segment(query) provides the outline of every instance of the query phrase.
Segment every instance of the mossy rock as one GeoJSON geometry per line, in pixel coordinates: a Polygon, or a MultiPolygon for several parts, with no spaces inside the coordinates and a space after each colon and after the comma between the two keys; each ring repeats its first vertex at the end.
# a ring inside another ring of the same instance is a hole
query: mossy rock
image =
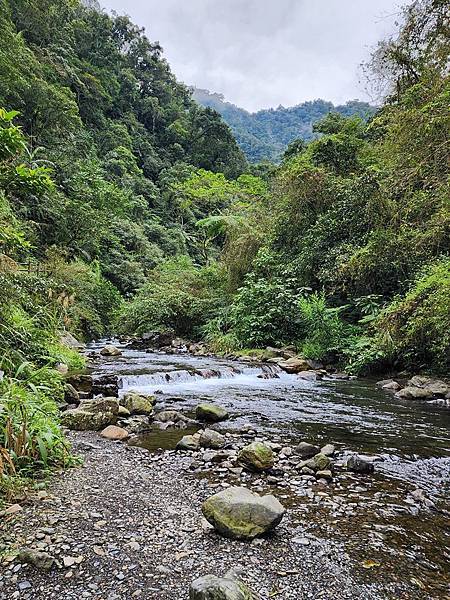
{"type": "Polygon", "coordinates": [[[204,422],[218,422],[227,419],[229,415],[228,411],[224,408],[220,406],[212,404],[206,403],[201,403],[196,408],[196,416],[197,420],[204,422]]]}
{"type": "Polygon", "coordinates": [[[123,406],[133,415],[137,414],[142,415],[152,415],[153,409],[156,399],[154,396],[147,396],[138,394],[138,393],[131,392],[126,394],[121,400],[121,405],[123,406]]]}
{"type": "Polygon", "coordinates": [[[189,597],[190,600],[252,600],[253,597],[249,589],[241,582],[233,578],[226,576],[221,578],[214,575],[207,575],[194,581],[190,586],[189,597]]]}
{"type": "Polygon", "coordinates": [[[262,442],[253,442],[245,447],[238,453],[238,462],[247,469],[253,471],[263,471],[271,469],[274,464],[274,455],[272,449],[262,442]]]}
{"type": "Polygon", "coordinates": [[[250,540],[272,530],[279,524],[286,510],[273,495],[260,496],[243,487],[230,487],[212,496],[205,501],[202,507],[203,514],[219,533],[229,538],[236,539],[250,540]]]}

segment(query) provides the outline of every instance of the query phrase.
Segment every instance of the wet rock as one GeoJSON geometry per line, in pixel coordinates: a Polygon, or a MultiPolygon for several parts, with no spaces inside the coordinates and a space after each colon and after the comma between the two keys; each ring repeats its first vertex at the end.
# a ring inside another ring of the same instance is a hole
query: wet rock
{"type": "Polygon", "coordinates": [[[99,398],[101,399],[84,400],[80,402],[78,408],[65,411],[61,416],[61,423],[70,429],[78,431],[84,431],[91,430],[96,431],[106,426],[115,422],[118,414],[119,406],[117,399],[113,398],[99,398]]]}
{"type": "Polygon", "coordinates": [[[222,578],[212,575],[207,575],[194,581],[190,586],[189,595],[190,600],[252,600],[252,594],[245,585],[228,575],[222,578]]]}
{"type": "Polygon", "coordinates": [[[201,403],[196,408],[196,417],[199,421],[208,422],[218,422],[227,419],[229,415],[228,411],[221,406],[207,403],[201,403]]]}
{"type": "Polygon", "coordinates": [[[102,395],[110,397],[117,397],[119,388],[117,375],[109,374],[108,374],[93,378],[91,393],[94,395],[102,395]]]}
{"type": "Polygon", "coordinates": [[[321,471],[328,470],[329,469],[332,463],[331,459],[323,453],[319,453],[314,456],[312,460],[314,461],[315,469],[313,469],[317,471],[321,471]]]}
{"type": "Polygon", "coordinates": [[[80,401],[80,397],[78,392],[72,384],[68,383],[67,382],[65,386],[64,395],[65,401],[69,404],[73,404],[77,405],[80,401]]]}
{"type": "Polygon", "coordinates": [[[238,462],[245,468],[252,471],[263,471],[271,469],[274,464],[274,455],[272,449],[262,442],[253,442],[245,447],[238,453],[238,462]]]}
{"type": "Polygon", "coordinates": [[[422,388],[428,391],[435,396],[441,397],[445,397],[450,390],[450,386],[444,382],[440,380],[434,380],[428,377],[420,376],[413,376],[408,382],[408,386],[422,388]]]}
{"type": "Polygon", "coordinates": [[[128,432],[137,435],[145,433],[151,430],[151,425],[149,421],[149,417],[144,415],[135,415],[131,417],[120,421],[120,425],[126,427],[128,432]]]}
{"type": "Polygon", "coordinates": [[[194,451],[199,449],[200,441],[200,436],[196,435],[185,435],[179,441],[176,446],[176,450],[185,451],[194,451]]]}
{"type": "Polygon", "coordinates": [[[320,453],[328,457],[332,457],[335,453],[335,446],[332,444],[327,444],[321,448],[320,453]]]}
{"type": "Polygon", "coordinates": [[[348,470],[359,473],[371,473],[374,471],[374,467],[373,463],[360,456],[355,454],[349,457],[346,464],[348,470]]]}
{"type": "Polygon", "coordinates": [[[299,357],[293,357],[286,360],[278,362],[278,366],[288,373],[292,374],[296,374],[301,372],[310,370],[310,367],[307,361],[299,357]]]}
{"type": "Polygon", "coordinates": [[[320,470],[315,473],[317,479],[323,479],[327,481],[328,482],[332,481],[333,477],[331,470],[327,470],[320,470]]]}
{"type": "Polygon", "coordinates": [[[19,553],[17,559],[22,563],[26,563],[31,565],[38,569],[45,570],[50,570],[55,563],[55,559],[51,555],[46,552],[43,552],[32,549],[22,549],[19,553]]]}
{"type": "Polygon", "coordinates": [[[79,374],[81,375],[74,375],[67,379],[67,383],[72,385],[78,392],[91,393],[92,391],[93,379],[91,375],[79,374]]]}
{"type": "Polygon", "coordinates": [[[156,397],[152,396],[141,395],[133,392],[129,392],[121,399],[121,403],[125,408],[129,410],[132,415],[151,415],[153,411],[153,406],[156,401],[156,397]]]}
{"type": "Polygon", "coordinates": [[[200,435],[200,446],[204,448],[219,449],[224,447],[226,441],[224,436],[218,432],[211,429],[205,429],[200,435]]]}
{"type": "Polygon", "coordinates": [[[120,418],[125,418],[130,417],[131,414],[129,410],[123,406],[121,405],[119,405],[118,416],[120,418]]]}
{"type": "Polygon", "coordinates": [[[100,350],[100,354],[103,356],[107,356],[111,357],[120,356],[122,355],[122,352],[116,347],[112,345],[106,345],[100,350]]]}
{"type": "Polygon", "coordinates": [[[168,346],[171,346],[172,341],[175,339],[175,334],[172,332],[162,332],[154,331],[144,333],[141,337],[133,340],[129,345],[129,347],[137,349],[145,349],[151,347],[156,348],[160,348],[168,346]]]}
{"type": "Polygon", "coordinates": [[[184,421],[187,419],[180,412],[173,410],[165,410],[158,413],[154,417],[156,421],[164,422],[171,422],[175,423],[179,421],[184,421]]]}
{"type": "Polygon", "coordinates": [[[376,381],[376,386],[381,388],[386,385],[388,385],[395,382],[394,381],[394,380],[390,378],[390,379],[381,380],[377,382],[376,381]]]}
{"type": "Polygon", "coordinates": [[[390,381],[390,382],[383,385],[382,388],[383,389],[387,391],[390,391],[395,392],[401,389],[401,385],[398,382],[394,381],[390,381]]]}
{"type": "Polygon", "coordinates": [[[273,495],[260,496],[243,487],[231,487],[212,496],[205,501],[202,507],[202,512],[208,522],[212,524],[217,531],[227,538],[250,540],[273,529],[279,524],[286,510],[273,495]]]}
{"type": "Polygon", "coordinates": [[[305,442],[300,442],[295,449],[295,453],[301,457],[305,459],[310,458],[314,456],[320,452],[320,449],[312,444],[305,442]]]}
{"type": "Polygon", "coordinates": [[[100,434],[101,436],[107,439],[112,440],[123,440],[128,439],[129,435],[128,431],[120,427],[112,425],[108,425],[100,434]]]}
{"type": "Polygon", "coordinates": [[[426,399],[430,398],[434,395],[430,390],[413,386],[408,386],[398,391],[395,395],[397,398],[406,399],[426,399]]]}
{"type": "Polygon", "coordinates": [[[298,379],[300,379],[310,381],[315,381],[324,378],[322,374],[315,371],[310,370],[308,371],[304,371],[298,374],[298,379]]]}

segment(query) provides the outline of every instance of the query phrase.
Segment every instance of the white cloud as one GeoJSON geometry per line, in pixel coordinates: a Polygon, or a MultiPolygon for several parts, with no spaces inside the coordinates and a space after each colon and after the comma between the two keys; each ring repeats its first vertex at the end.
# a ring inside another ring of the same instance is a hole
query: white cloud
{"type": "Polygon", "coordinates": [[[128,14],[137,25],[144,26],[148,37],[161,43],[165,50],[165,55],[178,78],[188,84],[223,93],[228,100],[250,110],[279,105],[289,106],[320,97],[337,103],[355,98],[366,99],[365,84],[359,81],[359,64],[366,60],[377,41],[394,31],[403,0],[280,0],[101,0],[106,9],[128,14]]]}

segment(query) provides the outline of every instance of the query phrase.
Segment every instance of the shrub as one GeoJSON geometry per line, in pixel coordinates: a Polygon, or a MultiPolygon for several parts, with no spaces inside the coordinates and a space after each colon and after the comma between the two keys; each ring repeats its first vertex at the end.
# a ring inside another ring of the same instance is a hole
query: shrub
{"type": "Polygon", "coordinates": [[[69,447],[62,434],[58,421],[57,400],[63,400],[63,387],[60,375],[54,370],[47,367],[36,370],[28,363],[23,363],[13,377],[4,378],[0,383],[0,491],[7,491],[16,477],[34,477],[42,475],[49,467],[68,464],[73,460],[69,453],[69,447]]]}
{"type": "Polygon", "coordinates": [[[133,300],[125,304],[123,308],[118,315],[117,326],[120,332],[141,334],[147,331],[172,329],[179,335],[192,336],[198,336],[201,327],[216,313],[221,303],[223,295],[224,275],[217,266],[212,266],[199,268],[194,265],[189,257],[183,256],[164,263],[153,270],[147,282],[133,300]]]}
{"type": "Polygon", "coordinates": [[[427,368],[444,373],[448,373],[450,362],[450,259],[444,258],[422,270],[408,292],[403,296],[397,297],[381,314],[375,325],[377,345],[381,350],[392,355],[397,365],[413,369],[427,368]]]}
{"type": "Polygon", "coordinates": [[[318,360],[337,361],[342,361],[345,353],[354,338],[358,332],[358,328],[345,322],[340,315],[346,307],[330,308],[327,304],[324,294],[314,293],[300,299],[299,304],[300,319],[304,333],[304,338],[300,345],[301,352],[304,357],[318,360]]]}

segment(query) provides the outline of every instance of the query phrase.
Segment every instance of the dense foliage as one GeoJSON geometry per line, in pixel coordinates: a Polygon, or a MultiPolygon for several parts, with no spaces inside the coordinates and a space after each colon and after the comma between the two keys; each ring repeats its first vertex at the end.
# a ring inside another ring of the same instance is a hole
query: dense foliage
{"type": "Polygon", "coordinates": [[[189,90],[174,78],[158,44],[151,43],[126,17],[110,16],[75,0],[0,0],[0,197],[0,484],[6,488],[15,472],[28,475],[67,461],[69,455],[59,428],[57,406],[65,393],[61,362],[71,371],[84,367],[79,355],[62,344],[60,335],[68,331],[87,340],[115,331],[126,334],[163,330],[206,341],[217,351],[233,352],[270,345],[293,345],[306,357],[361,373],[391,369],[448,371],[450,351],[449,261],[449,80],[446,68],[450,39],[443,0],[417,0],[407,10],[399,36],[381,43],[375,54],[371,72],[389,88],[384,106],[366,122],[366,107],[352,103],[336,112],[326,103],[314,103],[314,119],[308,107],[271,112],[284,123],[285,111],[293,120],[276,152],[289,143],[280,165],[263,163],[249,167],[231,132],[218,113],[193,102],[189,90]],[[297,114],[308,115],[300,128],[297,114]]]}
{"type": "Polygon", "coordinates": [[[203,256],[203,235],[195,223],[223,205],[218,201],[193,202],[183,182],[197,172],[221,179],[238,177],[246,169],[246,161],[227,126],[213,110],[199,107],[190,97],[190,91],[174,78],[158,44],[151,43],[128,18],[110,16],[75,0],[0,0],[0,108],[0,180],[0,448],[0,475],[11,476],[15,468],[26,472],[28,460],[43,467],[66,458],[58,426],[56,404],[63,399],[63,380],[54,368],[63,362],[71,369],[83,367],[80,357],[60,344],[60,334],[67,329],[82,338],[99,337],[112,330],[113,317],[124,300],[145,285],[154,268],[172,257],[189,253],[195,258],[203,256]]]}
{"type": "Polygon", "coordinates": [[[251,163],[257,163],[261,161],[270,161],[279,162],[283,153],[291,142],[298,139],[309,141],[314,137],[313,127],[315,123],[332,111],[347,117],[355,115],[367,118],[374,114],[376,109],[368,103],[355,100],[349,101],[345,105],[335,106],[330,102],[319,99],[302,103],[296,106],[287,108],[281,106],[275,109],[266,109],[251,113],[225,100],[223,95],[203,89],[194,88],[193,96],[202,106],[209,107],[220,113],[233,132],[239,145],[251,163]]]}

